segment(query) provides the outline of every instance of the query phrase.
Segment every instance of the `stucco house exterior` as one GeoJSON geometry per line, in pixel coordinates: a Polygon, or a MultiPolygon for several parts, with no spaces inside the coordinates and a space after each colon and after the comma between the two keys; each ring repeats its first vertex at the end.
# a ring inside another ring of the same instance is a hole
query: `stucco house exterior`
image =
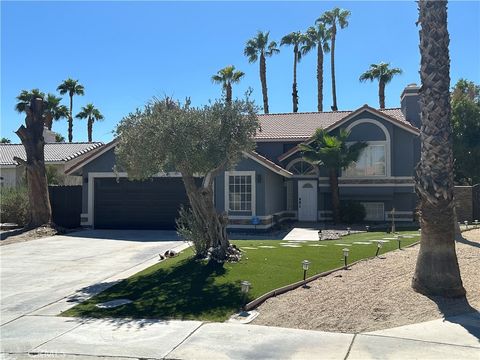
{"type": "MultiPolygon", "coordinates": [[[[297,145],[309,141],[317,128],[323,128],[334,135],[342,128],[350,130],[350,141],[365,141],[369,144],[353,167],[339,173],[340,199],[360,201],[365,206],[367,214],[366,221],[381,222],[389,221],[394,207],[396,221],[412,221],[417,200],[414,191],[414,168],[420,157],[420,110],[418,102],[418,87],[412,83],[401,93],[401,108],[378,110],[366,105],[352,111],[271,114],[259,115],[261,130],[255,135],[256,151],[244,154],[243,160],[232,170],[226,171],[215,179],[214,201],[218,211],[228,211],[231,229],[267,229],[286,218],[302,221],[329,221],[332,215],[330,190],[326,170],[321,167],[317,169],[304,161],[297,145]]],[[[179,205],[188,202],[180,175],[176,173],[161,174],[150,180],[142,182],[127,180],[127,173],[114,173],[116,141],[112,141],[66,170],[67,175],[77,175],[83,177],[83,206],[81,220],[82,225],[100,228],[174,228],[179,205]]]]}

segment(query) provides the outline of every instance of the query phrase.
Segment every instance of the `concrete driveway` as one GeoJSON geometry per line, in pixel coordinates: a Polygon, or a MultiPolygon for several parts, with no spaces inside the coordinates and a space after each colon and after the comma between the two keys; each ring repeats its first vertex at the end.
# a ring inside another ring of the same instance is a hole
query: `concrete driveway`
{"type": "Polygon", "coordinates": [[[86,230],[68,234],[8,245],[0,247],[1,257],[1,316],[0,321],[2,325],[25,315],[56,315],[86,298],[151,265],[158,262],[158,254],[170,249],[179,250],[187,246],[177,236],[174,231],[131,231],[109,230],[86,230]]]}

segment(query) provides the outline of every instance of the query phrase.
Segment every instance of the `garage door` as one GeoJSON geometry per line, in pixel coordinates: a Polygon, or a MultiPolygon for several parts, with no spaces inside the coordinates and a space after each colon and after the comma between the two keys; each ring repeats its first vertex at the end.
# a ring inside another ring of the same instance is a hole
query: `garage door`
{"type": "Polygon", "coordinates": [[[178,215],[178,210],[181,204],[188,204],[188,199],[181,178],[155,178],[144,181],[130,181],[125,178],[121,178],[118,183],[116,178],[96,178],[94,186],[94,227],[108,229],[175,229],[175,219],[178,215]]]}

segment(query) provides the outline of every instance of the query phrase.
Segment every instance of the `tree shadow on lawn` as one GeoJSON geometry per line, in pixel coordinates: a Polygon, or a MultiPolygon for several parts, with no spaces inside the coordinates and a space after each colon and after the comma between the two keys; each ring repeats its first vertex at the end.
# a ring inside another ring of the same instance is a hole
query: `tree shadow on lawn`
{"type": "MultiPolygon", "coordinates": [[[[189,258],[181,261],[169,267],[155,270],[147,270],[134,277],[125,280],[80,305],[66,312],[65,315],[99,318],[126,317],[140,319],[165,319],[204,320],[221,321],[225,320],[242,305],[242,296],[240,282],[231,283],[218,281],[218,277],[225,275],[226,271],[222,266],[207,264],[189,258]],[[98,309],[95,304],[115,299],[129,299],[134,302],[112,309],[98,309]]],[[[118,321],[124,322],[125,318],[118,321]]]]}

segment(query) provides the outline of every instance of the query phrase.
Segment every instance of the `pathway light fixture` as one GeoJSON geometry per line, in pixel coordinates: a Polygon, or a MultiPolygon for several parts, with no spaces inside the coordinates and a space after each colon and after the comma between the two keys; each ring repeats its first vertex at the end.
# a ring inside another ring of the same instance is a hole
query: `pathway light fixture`
{"type": "Polygon", "coordinates": [[[466,229],[468,229],[468,222],[466,219],[464,222],[466,229]]]}
{"type": "Polygon", "coordinates": [[[347,267],[347,260],[349,253],[349,248],[344,248],[343,251],[344,261],[344,265],[346,269],[347,267]]]}
{"type": "Polygon", "coordinates": [[[302,261],[303,275],[303,279],[304,283],[303,287],[306,287],[306,278],[307,270],[309,269],[310,261],[306,260],[304,260],[302,261]]]}
{"type": "Polygon", "coordinates": [[[377,257],[382,246],[382,243],[381,242],[377,242],[377,247],[375,256],[377,257]]]}
{"type": "Polygon", "coordinates": [[[243,306],[244,312],[247,303],[248,295],[249,289],[250,291],[251,283],[248,281],[242,281],[241,284],[241,291],[243,295],[243,306]]]}
{"type": "Polygon", "coordinates": [[[347,235],[350,235],[351,233],[351,228],[349,227],[346,228],[347,232],[347,235]]]}

